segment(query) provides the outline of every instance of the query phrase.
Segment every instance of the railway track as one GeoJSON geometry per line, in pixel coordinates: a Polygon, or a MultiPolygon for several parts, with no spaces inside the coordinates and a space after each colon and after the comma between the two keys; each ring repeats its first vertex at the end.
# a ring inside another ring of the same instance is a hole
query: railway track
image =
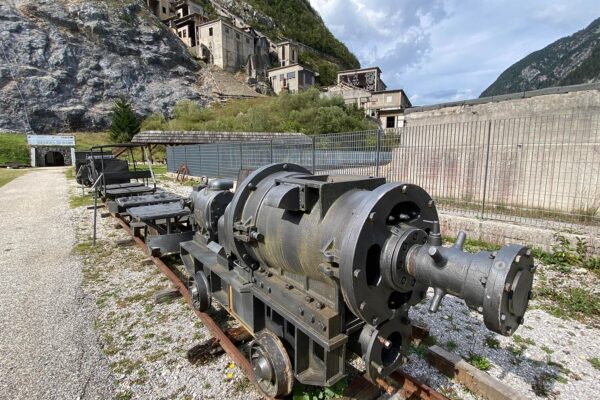
{"type": "MultiPolygon", "coordinates": [[[[193,309],[192,298],[187,286],[173,270],[160,258],[148,253],[146,245],[142,239],[134,235],[128,223],[119,217],[115,217],[118,224],[129,233],[135,242],[149,257],[154,264],[173,284],[179,291],[191,309],[209,330],[214,338],[211,347],[220,346],[242,370],[247,378],[255,385],[257,384],[251,365],[247,358],[237,347],[235,343],[239,341],[239,337],[246,337],[246,332],[239,332],[244,328],[239,328],[223,331],[209,314],[193,309]]],[[[375,385],[360,375],[350,382],[344,394],[344,399],[359,399],[363,400],[376,399],[384,392],[390,395],[397,394],[403,398],[430,400],[448,400],[448,398],[419,380],[400,370],[398,370],[385,379],[378,379],[375,385]]]]}

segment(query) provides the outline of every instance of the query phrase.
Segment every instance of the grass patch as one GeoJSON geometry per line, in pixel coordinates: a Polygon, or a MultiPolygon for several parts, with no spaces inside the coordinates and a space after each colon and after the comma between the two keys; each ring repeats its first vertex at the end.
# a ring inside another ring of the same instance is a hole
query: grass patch
{"type": "MultiPolygon", "coordinates": [[[[482,251],[495,251],[499,250],[502,246],[498,244],[491,243],[480,240],[472,239],[466,239],[464,243],[464,250],[471,253],[474,253],[482,251]]],[[[454,244],[456,241],[456,237],[444,236],[442,240],[446,243],[454,244]]]]}
{"type": "Polygon", "coordinates": [[[545,372],[535,377],[533,382],[531,386],[533,391],[537,396],[542,397],[547,397],[551,394],[550,385],[551,387],[551,382],[555,380],[555,375],[551,373],[545,372]]]}
{"type": "Polygon", "coordinates": [[[497,339],[493,336],[486,336],[485,341],[485,345],[490,348],[493,349],[499,349],[500,347],[500,343],[498,339],[497,339]]]}
{"type": "Polygon", "coordinates": [[[474,353],[471,353],[468,359],[467,360],[470,364],[479,369],[483,371],[488,371],[492,366],[491,362],[485,357],[474,353]]]}
{"type": "Polygon", "coordinates": [[[128,358],[123,359],[112,363],[111,367],[115,373],[126,375],[131,375],[136,369],[141,368],[142,362],[138,360],[132,360],[128,358]]]}
{"type": "Polygon", "coordinates": [[[75,137],[76,145],[76,150],[89,150],[91,147],[110,143],[110,138],[108,132],[77,132],[70,134],[75,137]]]}
{"type": "Polygon", "coordinates": [[[163,350],[159,350],[147,355],[146,354],[146,359],[151,362],[155,362],[160,360],[164,358],[168,353],[168,352],[163,350]]]}
{"type": "Polygon", "coordinates": [[[26,173],[30,171],[29,170],[21,169],[6,169],[2,168],[1,170],[0,168],[0,187],[1,187],[9,183],[9,182],[26,173]]]}
{"type": "Polygon", "coordinates": [[[588,359],[588,360],[593,367],[598,370],[600,370],[600,358],[596,357],[594,358],[592,358],[588,359]]]}
{"type": "Polygon", "coordinates": [[[343,379],[330,387],[317,387],[300,384],[297,384],[294,388],[292,400],[328,400],[342,397],[345,390],[348,386],[347,379],[343,379]]]}
{"type": "Polygon", "coordinates": [[[455,342],[451,340],[450,340],[446,342],[444,346],[446,349],[447,350],[451,352],[455,350],[458,346],[459,345],[455,342]]]}
{"type": "Polygon", "coordinates": [[[129,400],[133,398],[133,393],[129,391],[125,392],[120,392],[116,394],[115,399],[118,400],[129,400]]]}
{"type": "Polygon", "coordinates": [[[76,168],[72,167],[66,170],[65,175],[67,179],[68,180],[73,180],[76,178],[76,174],[75,169],[76,168]]]}
{"type": "Polygon", "coordinates": [[[541,307],[553,315],[559,318],[572,318],[583,319],[591,317],[596,317],[600,316],[600,296],[596,294],[587,291],[581,288],[570,288],[563,292],[546,286],[535,288],[535,294],[538,299],[548,300],[550,302],[543,303],[541,307]]]}
{"type": "Polygon", "coordinates": [[[545,252],[539,249],[534,249],[534,257],[540,260],[543,264],[547,265],[556,270],[563,273],[567,273],[571,272],[573,267],[578,267],[586,269],[600,278],[600,257],[592,255],[588,250],[588,244],[584,238],[576,237],[576,242],[574,243],[564,235],[560,233],[555,233],[554,238],[555,242],[550,252],[545,252]]]}
{"type": "Polygon", "coordinates": [[[510,345],[507,347],[507,350],[511,352],[515,357],[519,357],[522,356],[527,346],[521,345],[516,346],[510,345]]]}
{"type": "Polygon", "coordinates": [[[76,195],[71,195],[69,199],[69,204],[70,208],[77,208],[86,206],[92,206],[93,204],[93,197],[91,194],[87,194],[83,196],[79,194],[74,194],[76,195]]]}
{"type": "Polygon", "coordinates": [[[10,162],[17,162],[29,165],[30,161],[30,157],[29,148],[26,135],[13,133],[2,133],[0,136],[0,165],[10,162]]]}
{"type": "Polygon", "coordinates": [[[535,345],[535,341],[532,340],[532,339],[520,337],[522,336],[515,334],[512,337],[513,341],[517,344],[522,345],[535,345]]]}
{"type": "Polygon", "coordinates": [[[234,391],[238,393],[243,393],[247,392],[252,385],[250,381],[246,377],[242,377],[242,378],[234,382],[234,391]]]}
{"type": "Polygon", "coordinates": [[[435,336],[431,335],[426,337],[422,340],[416,346],[411,344],[411,351],[421,357],[425,357],[427,355],[429,347],[434,345],[437,344],[437,339],[435,336]]]}

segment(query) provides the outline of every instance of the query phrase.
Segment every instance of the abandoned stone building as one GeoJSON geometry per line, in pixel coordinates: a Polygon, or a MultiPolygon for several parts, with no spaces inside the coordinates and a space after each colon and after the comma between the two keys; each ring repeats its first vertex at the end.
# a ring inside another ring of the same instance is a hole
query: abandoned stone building
{"type": "Polygon", "coordinates": [[[402,89],[394,90],[387,90],[385,84],[381,79],[381,70],[377,67],[363,69],[344,71],[339,72],[337,78],[337,84],[332,86],[322,88],[322,97],[342,97],[346,105],[354,105],[358,108],[364,110],[366,114],[379,121],[380,125],[384,128],[394,128],[403,126],[404,117],[404,110],[413,106],[402,89]]]}
{"type": "Polygon", "coordinates": [[[279,94],[285,91],[292,93],[308,89],[308,88],[316,83],[316,78],[319,74],[299,64],[291,64],[293,65],[282,66],[268,70],[268,78],[275,94],[279,94]]]}
{"type": "Polygon", "coordinates": [[[174,15],[164,21],[178,36],[187,46],[191,48],[193,55],[198,51],[198,26],[208,20],[205,16],[202,6],[192,2],[181,1],[174,4],[174,15]]]}
{"type": "Polygon", "coordinates": [[[162,21],[164,21],[170,18],[174,15],[173,2],[172,0],[147,0],[146,3],[148,8],[162,21]]]}
{"type": "Polygon", "coordinates": [[[299,64],[300,44],[288,39],[274,43],[251,27],[239,21],[231,21],[223,17],[208,20],[203,7],[192,0],[146,0],[148,8],[164,23],[171,28],[188,47],[193,55],[209,64],[215,65],[226,71],[235,73],[245,68],[250,82],[271,82],[274,92],[278,94],[285,90],[293,92],[305,89],[315,84],[318,74],[299,64]]]}
{"type": "Polygon", "coordinates": [[[255,38],[249,33],[237,27],[234,24],[222,18],[201,24],[198,28],[198,38],[202,53],[200,57],[209,63],[231,72],[236,72],[246,65],[250,56],[255,55],[255,38]]]}
{"type": "Polygon", "coordinates": [[[276,47],[277,55],[279,61],[280,67],[288,66],[294,64],[298,64],[299,46],[291,40],[285,40],[280,42],[276,43],[276,47]]]}
{"type": "Polygon", "coordinates": [[[388,88],[381,79],[381,74],[382,72],[379,67],[372,67],[368,68],[348,70],[338,72],[337,79],[338,84],[341,83],[345,83],[354,86],[354,87],[364,89],[370,92],[380,91],[384,91],[388,88]]]}

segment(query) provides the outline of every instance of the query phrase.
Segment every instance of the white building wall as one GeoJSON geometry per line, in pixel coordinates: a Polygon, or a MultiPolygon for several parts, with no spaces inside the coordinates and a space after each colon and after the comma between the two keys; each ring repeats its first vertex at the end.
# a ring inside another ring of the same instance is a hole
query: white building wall
{"type": "Polygon", "coordinates": [[[254,41],[251,35],[219,20],[208,24],[202,25],[199,30],[200,35],[199,42],[208,48],[212,56],[212,63],[223,69],[236,72],[246,63],[249,56],[254,54],[254,41]]]}

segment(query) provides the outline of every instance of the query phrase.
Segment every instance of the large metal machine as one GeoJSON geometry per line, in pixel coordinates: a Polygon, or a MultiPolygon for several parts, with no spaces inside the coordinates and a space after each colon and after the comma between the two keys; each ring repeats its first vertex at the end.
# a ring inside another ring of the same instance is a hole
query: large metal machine
{"type": "Polygon", "coordinates": [[[508,245],[496,252],[467,253],[462,250],[466,235],[460,233],[453,247],[442,246],[438,216],[434,202],[422,188],[410,184],[388,183],[382,178],[351,176],[313,175],[303,167],[292,164],[273,164],[254,171],[231,193],[231,182],[217,180],[191,195],[196,231],[193,241],[181,243],[181,256],[193,281],[191,288],[195,307],[203,311],[209,308],[213,299],[239,320],[255,337],[250,349],[250,360],[260,387],[269,398],[290,394],[295,380],[309,385],[330,386],[345,376],[345,363],[349,350],[364,358],[367,377],[372,380],[389,374],[398,368],[407,352],[411,334],[409,308],[425,299],[429,287],[434,289],[429,311],[435,312],[446,294],[462,298],[470,308],[481,313],[487,329],[509,336],[521,325],[529,301],[535,268],[530,250],[521,245],[508,245]]]}

